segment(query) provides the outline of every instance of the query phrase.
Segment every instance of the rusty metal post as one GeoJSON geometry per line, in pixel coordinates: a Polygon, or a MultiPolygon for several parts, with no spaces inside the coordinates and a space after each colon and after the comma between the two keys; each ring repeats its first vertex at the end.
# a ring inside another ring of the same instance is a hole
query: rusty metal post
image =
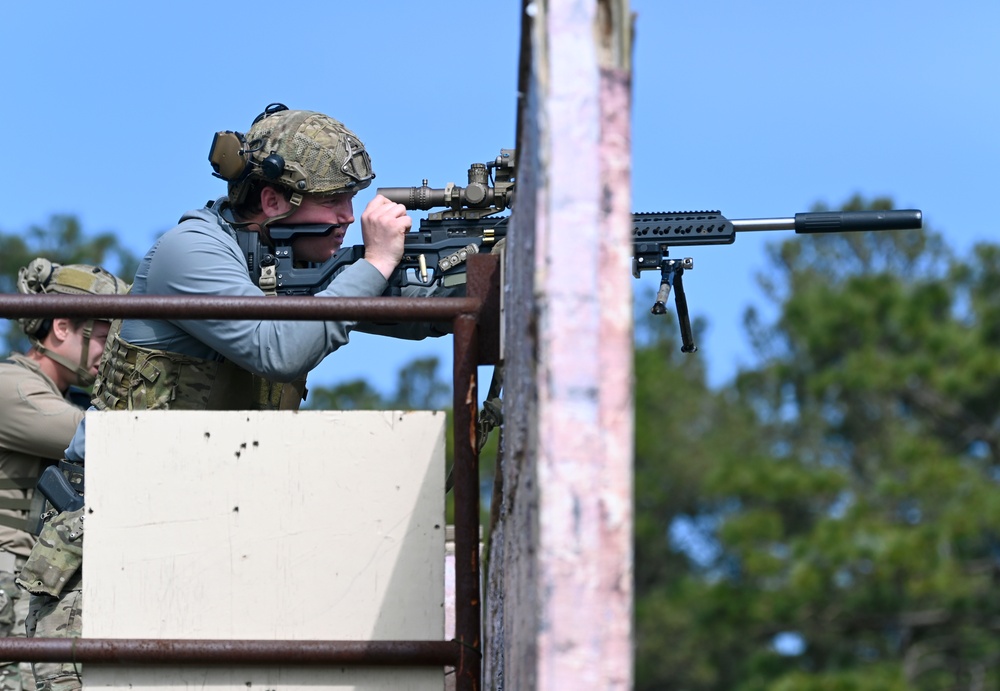
{"type": "Polygon", "coordinates": [[[454,348],[454,430],[455,442],[454,455],[456,607],[456,640],[462,646],[456,672],[456,687],[458,691],[478,691],[481,687],[481,620],[480,609],[478,528],[479,524],[478,452],[475,446],[478,403],[476,324],[474,317],[463,315],[455,319],[454,348]]]}
{"type": "Polygon", "coordinates": [[[454,321],[454,463],[456,626],[456,640],[461,647],[456,672],[456,691],[479,691],[482,687],[482,671],[481,606],[479,532],[480,491],[479,486],[479,456],[477,443],[478,389],[478,368],[481,350],[491,358],[498,356],[499,284],[498,257],[477,255],[470,258],[467,290],[469,297],[478,299],[483,307],[479,314],[461,314],[454,321]]]}
{"type": "Polygon", "coordinates": [[[243,640],[99,639],[77,638],[56,639],[4,638],[0,640],[0,658],[29,662],[69,662],[133,665],[138,664],[152,664],[178,666],[211,665],[319,666],[330,665],[443,666],[455,664],[459,657],[457,643],[444,641],[327,641],[305,640],[243,640]]]}

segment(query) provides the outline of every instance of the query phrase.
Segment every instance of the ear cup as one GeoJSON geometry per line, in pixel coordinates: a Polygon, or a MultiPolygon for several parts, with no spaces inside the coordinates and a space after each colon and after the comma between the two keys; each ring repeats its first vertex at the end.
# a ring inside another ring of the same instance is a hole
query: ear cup
{"type": "Polygon", "coordinates": [[[215,134],[208,158],[214,170],[214,175],[228,181],[238,180],[246,175],[252,166],[245,137],[242,133],[230,131],[222,131],[215,134]]]}

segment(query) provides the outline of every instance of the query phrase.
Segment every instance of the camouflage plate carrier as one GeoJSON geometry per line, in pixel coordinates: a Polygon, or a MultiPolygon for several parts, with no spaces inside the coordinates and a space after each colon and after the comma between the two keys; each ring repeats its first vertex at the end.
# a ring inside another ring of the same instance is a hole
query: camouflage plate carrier
{"type": "Polygon", "coordinates": [[[214,361],[132,345],[120,337],[120,321],[112,325],[100,366],[100,373],[94,388],[92,404],[100,410],[297,410],[306,393],[305,376],[289,384],[277,383],[252,374],[227,360],[214,361]]]}

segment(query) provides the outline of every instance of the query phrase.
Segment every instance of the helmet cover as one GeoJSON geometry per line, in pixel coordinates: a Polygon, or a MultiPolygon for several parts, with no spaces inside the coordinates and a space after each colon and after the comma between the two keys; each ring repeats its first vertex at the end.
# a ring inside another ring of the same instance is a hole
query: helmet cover
{"type": "Polygon", "coordinates": [[[250,165],[246,174],[229,182],[229,196],[236,204],[243,200],[253,179],[268,179],[297,193],[322,195],[358,191],[368,186],[374,177],[369,156],[361,140],[341,122],[318,112],[299,110],[289,110],[278,104],[272,104],[255,121],[245,136],[250,165]]]}
{"type": "MultiPolygon", "coordinates": [[[[26,266],[19,269],[16,283],[19,294],[116,295],[126,294],[131,286],[100,267],[81,264],[61,265],[40,257],[33,260],[26,266]]],[[[45,318],[31,317],[22,317],[17,320],[26,335],[32,337],[38,332],[45,318]]]]}

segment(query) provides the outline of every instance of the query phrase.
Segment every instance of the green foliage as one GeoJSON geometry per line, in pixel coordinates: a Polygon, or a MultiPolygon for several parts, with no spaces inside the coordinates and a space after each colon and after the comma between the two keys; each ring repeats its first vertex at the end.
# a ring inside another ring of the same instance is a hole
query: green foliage
{"type": "MultiPolygon", "coordinates": [[[[759,350],[759,364],[716,393],[680,369],[663,369],[642,347],[637,354],[637,464],[636,489],[637,689],[839,689],[970,689],[1000,687],[1000,595],[995,586],[1000,577],[1000,326],[1000,246],[979,245],[968,259],[955,258],[932,231],[800,236],[774,247],[765,286],[781,308],[777,323],[763,326],[752,312],[746,320],[759,350]],[[778,633],[798,643],[797,650],[775,648],[778,633]],[[685,404],[667,412],[682,392],[685,404]],[[664,477],[648,476],[654,466],[664,477]]],[[[846,208],[891,208],[891,200],[852,200],[846,208]]]]}
{"type": "Polygon", "coordinates": [[[380,392],[373,387],[365,379],[356,379],[330,387],[317,386],[309,388],[307,400],[304,407],[308,409],[325,410],[378,410],[391,409],[390,405],[380,392]]]}
{"type": "Polygon", "coordinates": [[[312,409],[364,410],[436,410],[450,408],[451,385],[439,377],[440,360],[436,357],[413,359],[399,370],[395,392],[390,395],[384,395],[363,379],[355,379],[330,387],[319,386],[311,387],[306,407],[312,409]]]}
{"type": "Polygon", "coordinates": [[[399,406],[405,406],[410,409],[421,410],[432,410],[450,407],[451,401],[451,388],[450,383],[446,383],[437,376],[439,360],[435,357],[412,360],[408,365],[400,370],[394,402],[399,406]]]}
{"type": "Polygon", "coordinates": [[[716,542],[712,535],[716,520],[706,506],[704,489],[708,480],[728,458],[735,467],[757,447],[751,415],[737,407],[730,393],[710,391],[701,359],[680,353],[673,320],[644,313],[637,316],[636,384],[635,549],[637,689],[731,688],[728,658],[742,655],[747,648],[741,628],[745,614],[728,584],[719,584],[715,599],[703,597],[714,578],[707,570],[716,542]],[[684,527],[682,536],[670,532],[679,525],[684,527]]]}
{"type": "MultiPolygon", "coordinates": [[[[114,233],[106,232],[95,235],[85,235],[77,217],[66,215],[53,215],[45,226],[33,225],[23,233],[9,233],[0,231],[0,293],[16,293],[16,279],[19,268],[24,266],[37,257],[45,257],[56,263],[66,264],[79,263],[99,265],[127,281],[131,281],[138,263],[137,258],[122,245],[114,233]]],[[[1,335],[3,352],[27,350],[29,344],[18,328],[16,322],[10,321],[1,335]]]]}

